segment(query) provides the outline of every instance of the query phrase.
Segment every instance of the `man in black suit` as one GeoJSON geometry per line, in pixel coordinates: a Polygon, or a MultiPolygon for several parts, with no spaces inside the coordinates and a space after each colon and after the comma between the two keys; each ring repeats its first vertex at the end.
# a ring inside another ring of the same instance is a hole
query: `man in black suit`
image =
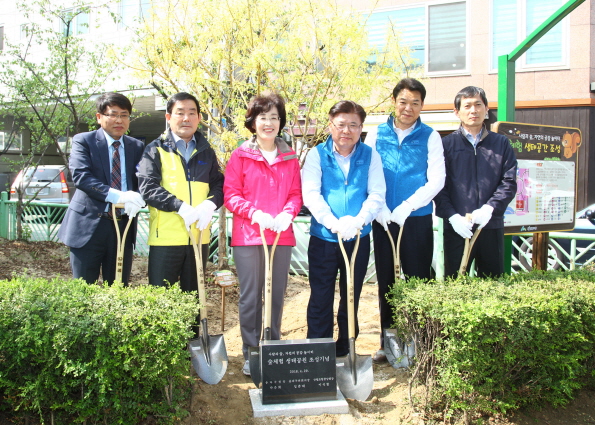
{"type": "Polygon", "coordinates": [[[89,283],[97,282],[101,271],[104,282],[110,284],[115,280],[117,253],[117,238],[111,210],[111,203],[124,204],[124,209],[117,211],[116,218],[122,234],[128,220],[133,220],[125,243],[122,279],[124,284],[128,284],[132,263],[133,246],[136,235],[136,213],[146,205],[138,191],[138,183],[136,169],[144,150],[144,145],[141,141],[124,135],[129,128],[132,105],[128,98],[118,93],[105,93],[97,99],[97,121],[101,128],[95,131],[77,134],[73,139],[69,163],[70,170],[77,189],[70,203],[58,235],[59,239],[70,248],[70,263],[75,278],[82,278],[89,283]]]}

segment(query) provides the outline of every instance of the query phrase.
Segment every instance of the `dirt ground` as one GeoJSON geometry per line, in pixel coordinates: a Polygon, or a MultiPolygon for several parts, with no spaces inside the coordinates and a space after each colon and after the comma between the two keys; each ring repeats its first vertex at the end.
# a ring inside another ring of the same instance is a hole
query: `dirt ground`
{"type": "MultiPolygon", "coordinates": [[[[406,424],[432,424],[410,408],[407,387],[408,372],[402,369],[396,370],[388,365],[374,365],[374,389],[366,402],[348,400],[350,414],[310,416],[254,418],[248,390],[255,388],[250,378],[240,373],[243,362],[237,307],[239,291],[236,285],[226,289],[225,325],[223,332],[229,359],[228,371],[221,382],[215,385],[206,385],[193,372],[189,375],[192,382],[192,395],[187,408],[191,415],[181,422],[185,425],[204,424],[251,425],[293,424],[297,425],[406,424]]],[[[8,279],[15,274],[50,278],[56,276],[70,276],[67,250],[63,245],[49,242],[17,242],[0,239],[0,279],[8,279]]],[[[595,393],[583,390],[574,402],[565,408],[526,409],[506,417],[483,418],[475,423],[486,423],[498,425],[579,425],[595,424],[595,393]]],[[[306,310],[309,294],[309,288],[306,278],[291,276],[286,297],[282,329],[283,339],[303,339],[306,335],[306,310]]],[[[379,337],[379,323],[377,301],[377,287],[373,284],[365,284],[360,301],[360,333],[356,345],[357,354],[372,354],[378,349],[379,337]]],[[[211,334],[221,333],[221,290],[212,280],[208,279],[209,330],[211,334]]],[[[147,258],[139,257],[134,260],[132,279],[133,284],[147,284],[147,258]]],[[[0,425],[14,423],[9,420],[4,422],[0,421],[0,425]]]]}

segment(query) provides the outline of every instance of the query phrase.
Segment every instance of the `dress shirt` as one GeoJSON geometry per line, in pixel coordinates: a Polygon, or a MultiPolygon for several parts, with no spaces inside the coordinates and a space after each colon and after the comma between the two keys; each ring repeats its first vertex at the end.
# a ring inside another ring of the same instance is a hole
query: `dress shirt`
{"type": "MultiPolygon", "coordinates": [[[[127,192],[127,186],[126,163],[125,157],[124,138],[123,136],[119,139],[120,145],[118,149],[120,157],[121,187],[121,192],[127,192]]],[[[110,175],[111,177],[113,155],[115,148],[112,146],[115,141],[108,133],[104,131],[105,136],[108,143],[109,160],[110,170],[110,175]]],[[[105,202],[112,203],[117,203],[119,199],[119,195],[113,190],[115,189],[110,188],[107,196],[106,197],[105,202]]],[[[106,212],[109,208],[109,204],[106,208],[106,212]]]]}
{"type": "Polygon", "coordinates": [[[173,138],[176,144],[176,147],[178,151],[184,158],[187,164],[189,162],[190,158],[196,147],[196,141],[193,135],[192,138],[188,143],[184,140],[175,134],[176,133],[171,132],[173,138]]]}
{"type": "Polygon", "coordinates": [[[483,127],[480,131],[476,136],[474,136],[463,127],[461,126],[463,133],[469,142],[475,147],[476,147],[480,140],[483,133],[483,127]]]}
{"type": "MultiPolygon", "coordinates": [[[[433,130],[428,139],[427,179],[426,184],[417,189],[406,201],[410,204],[414,211],[429,204],[440,191],[444,187],[446,174],[443,149],[442,140],[438,132],[433,130]]],[[[393,124],[394,129],[400,145],[405,137],[411,133],[417,124],[417,121],[414,125],[404,130],[399,129],[393,124]]],[[[365,143],[370,146],[376,151],[377,128],[373,128],[366,136],[365,143]]],[[[387,182],[390,184],[399,184],[399,182],[387,182]]]]}
{"type": "MultiPolygon", "coordinates": [[[[329,205],[325,200],[321,193],[322,179],[322,172],[319,153],[317,148],[312,148],[308,153],[306,160],[302,169],[302,191],[304,204],[310,211],[313,217],[320,223],[324,223],[327,216],[334,216],[329,205]]],[[[379,155],[374,149],[372,152],[371,161],[368,172],[368,183],[367,187],[368,195],[367,199],[363,203],[360,211],[357,216],[363,219],[365,225],[373,221],[385,203],[386,186],[382,167],[382,163],[379,155]]],[[[342,157],[336,150],[335,146],[333,150],[340,168],[347,177],[349,171],[351,155],[353,151],[346,157],[342,157]]]]}

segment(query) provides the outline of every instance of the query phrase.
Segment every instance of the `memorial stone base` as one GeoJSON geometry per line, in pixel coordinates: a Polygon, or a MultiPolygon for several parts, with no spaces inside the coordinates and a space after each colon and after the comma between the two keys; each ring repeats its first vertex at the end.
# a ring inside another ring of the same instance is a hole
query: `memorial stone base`
{"type": "Polygon", "coordinates": [[[349,410],[348,404],[338,388],[337,393],[336,400],[301,402],[288,403],[268,404],[264,405],[262,402],[262,389],[250,389],[249,393],[254,414],[254,417],[283,416],[306,416],[328,414],[347,414],[349,410]]]}

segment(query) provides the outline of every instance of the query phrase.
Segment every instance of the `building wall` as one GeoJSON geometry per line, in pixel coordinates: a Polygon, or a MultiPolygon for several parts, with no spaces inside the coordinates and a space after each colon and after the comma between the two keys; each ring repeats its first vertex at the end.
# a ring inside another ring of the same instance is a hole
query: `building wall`
{"type": "MultiPolygon", "coordinates": [[[[586,0],[566,18],[568,22],[568,67],[562,69],[516,72],[516,101],[532,101],[534,107],[539,107],[542,101],[547,100],[579,99],[595,103],[595,94],[590,93],[590,82],[595,81],[595,53],[593,48],[595,37],[595,0],[586,0]]],[[[433,76],[424,80],[428,92],[426,100],[426,109],[441,109],[450,108],[455,95],[459,89],[469,85],[484,87],[489,100],[497,101],[497,73],[490,71],[490,62],[491,0],[467,0],[468,19],[460,23],[468,26],[468,71],[455,76],[433,76]]],[[[378,0],[376,9],[443,3],[448,1],[390,0],[378,0]]],[[[360,11],[370,10],[377,1],[371,0],[336,0],[337,4],[360,11]]]]}

